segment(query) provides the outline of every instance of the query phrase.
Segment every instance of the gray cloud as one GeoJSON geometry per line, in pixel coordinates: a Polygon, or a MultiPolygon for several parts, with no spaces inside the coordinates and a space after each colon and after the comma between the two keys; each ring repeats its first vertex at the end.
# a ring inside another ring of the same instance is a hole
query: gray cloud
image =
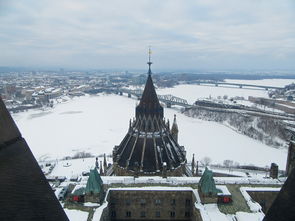
{"type": "Polygon", "coordinates": [[[14,0],[6,1],[0,0],[0,65],[69,67],[90,68],[144,68],[148,45],[152,45],[154,50],[155,68],[168,69],[210,69],[237,68],[241,69],[270,68],[295,69],[292,59],[295,53],[295,5],[292,0],[281,1],[273,0],[208,0],[204,1],[186,0],[165,0],[161,1],[151,0],[143,0],[139,1],[131,0],[45,0],[41,1],[33,0],[14,0]]]}

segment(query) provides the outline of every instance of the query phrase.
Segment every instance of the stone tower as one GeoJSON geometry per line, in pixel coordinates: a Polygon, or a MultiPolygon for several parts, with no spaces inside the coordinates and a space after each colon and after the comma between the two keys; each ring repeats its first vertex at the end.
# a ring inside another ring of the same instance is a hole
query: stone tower
{"type": "Polygon", "coordinates": [[[113,160],[114,164],[113,169],[115,175],[129,175],[133,176],[137,173],[139,176],[146,175],[157,175],[161,176],[165,167],[166,172],[168,176],[181,176],[187,173],[185,164],[186,160],[186,153],[183,146],[180,146],[177,141],[170,132],[168,123],[164,120],[164,112],[163,108],[159,102],[154,86],[152,78],[151,65],[152,63],[149,55],[148,67],[149,65],[147,80],[139,105],[135,108],[135,119],[129,123],[129,128],[127,133],[120,144],[113,149],[113,160]]]}

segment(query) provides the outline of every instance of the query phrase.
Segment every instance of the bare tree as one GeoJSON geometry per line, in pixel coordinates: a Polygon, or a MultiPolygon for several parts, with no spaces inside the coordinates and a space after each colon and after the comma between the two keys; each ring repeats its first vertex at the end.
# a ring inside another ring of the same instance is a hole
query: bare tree
{"type": "Polygon", "coordinates": [[[207,157],[203,157],[205,158],[202,158],[200,162],[201,162],[202,165],[206,167],[206,166],[210,165],[211,161],[212,161],[211,158],[207,157]]]}
{"type": "Polygon", "coordinates": [[[233,161],[231,160],[224,160],[223,163],[224,166],[228,168],[232,167],[233,165],[233,161]]]}

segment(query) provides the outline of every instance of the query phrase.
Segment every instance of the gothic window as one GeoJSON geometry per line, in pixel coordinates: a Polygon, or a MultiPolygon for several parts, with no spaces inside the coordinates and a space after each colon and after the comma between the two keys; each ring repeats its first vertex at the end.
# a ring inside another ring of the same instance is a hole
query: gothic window
{"type": "Polygon", "coordinates": [[[161,200],[160,199],[156,199],[155,202],[156,205],[160,205],[161,204],[161,200]]]}
{"type": "Polygon", "coordinates": [[[126,217],[131,217],[131,211],[126,211],[126,217]]]}
{"type": "Polygon", "coordinates": [[[176,200],[174,199],[171,200],[171,205],[175,206],[176,204],[176,200]]]}
{"type": "Polygon", "coordinates": [[[125,202],[125,203],[128,207],[131,203],[131,200],[130,199],[126,199],[125,202]]]}
{"type": "Polygon", "coordinates": [[[160,217],[160,211],[156,211],[155,215],[156,217],[160,217]]]}
{"type": "Polygon", "coordinates": [[[171,211],[170,213],[170,217],[175,217],[175,211],[171,211]]]}
{"type": "Polygon", "coordinates": [[[191,201],[189,200],[191,199],[186,199],[185,205],[188,206],[190,206],[191,201]]]}
{"type": "Polygon", "coordinates": [[[190,217],[190,211],[186,211],[185,213],[185,217],[190,217]]]}
{"type": "Polygon", "coordinates": [[[111,217],[116,217],[116,211],[111,211],[111,217]]]}
{"type": "Polygon", "coordinates": [[[140,216],[141,217],[146,217],[146,212],[145,211],[141,211],[140,216]]]}
{"type": "Polygon", "coordinates": [[[146,204],[146,200],[145,199],[141,199],[140,202],[141,206],[145,206],[146,204]]]}

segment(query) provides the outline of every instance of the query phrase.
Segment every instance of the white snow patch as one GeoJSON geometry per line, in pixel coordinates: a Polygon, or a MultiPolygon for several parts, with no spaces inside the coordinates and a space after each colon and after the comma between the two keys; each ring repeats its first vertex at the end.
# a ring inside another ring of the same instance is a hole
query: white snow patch
{"type": "Polygon", "coordinates": [[[205,211],[207,215],[207,216],[203,218],[203,221],[228,221],[233,219],[229,219],[223,212],[222,214],[218,208],[217,204],[205,204],[204,207],[205,211]]]}
{"type": "Polygon", "coordinates": [[[104,202],[100,207],[96,209],[94,213],[93,218],[92,220],[94,221],[98,220],[97,221],[101,220],[100,219],[104,209],[107,207],[108,203],[106,202],[104,202]]]}
{"type": "Polygon", "coordinates": [[[81,210],[76,210],[64,209],[64,210],[68,217],[70,221],[87,221],[88,216],[88,212],[80,211],[81,210]]]}
{"type": "Polygon", "coordinates": [[[84,206],[91,207],[97,207],[101,205],[97,203],[86,202],[88,203],[84,203],[84,206]]]}
{"type": "Polygon", "coordinates": [[[235,216],[237,220],[238,221],[262,221],[264,217],[264,214],[262,213],[251,213],[241,212],[237,212],[235,216]]]}

